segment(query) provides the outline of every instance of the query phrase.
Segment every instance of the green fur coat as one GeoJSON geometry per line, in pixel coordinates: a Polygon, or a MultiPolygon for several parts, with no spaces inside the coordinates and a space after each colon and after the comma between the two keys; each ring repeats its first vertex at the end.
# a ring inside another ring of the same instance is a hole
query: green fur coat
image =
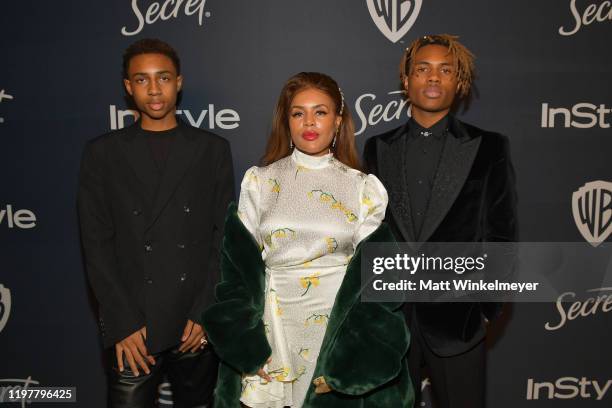
{"type": "MultiPolygon", "coordinates": [[[[361,259],[361,243],[348,266],[331,313],[313,378],[323,377],[333,391],[317,395],[312,385],[306,396],[303,408],[413,408],[414,396],[405,359],[409,343],[409,335],[398,303],[360,303],[361,281],[360,267],[361,259]]],[[[221,259],[222,278],[216,289],[217,303],[206,310],[203,316],[203,324],[210,340],[221,360],[215,396],[215,408],[240,408],[241,373],[254,373],[263,366],[271,353],[263,326],[265,266],[257,243],[237,216],[235,204],[231,204],[226,220],[221,259]]],[[[383,224],[362,242],[386,242],[395,240],[387,226],[383,224]]]]}

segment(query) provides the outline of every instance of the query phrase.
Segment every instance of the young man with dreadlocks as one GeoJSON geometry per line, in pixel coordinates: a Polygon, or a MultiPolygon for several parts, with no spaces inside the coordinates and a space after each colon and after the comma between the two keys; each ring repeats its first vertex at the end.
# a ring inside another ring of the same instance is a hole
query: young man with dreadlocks
{"type": "MultiPolygon", "coordinates": [[[[380,178],[389,192],[389,210],[386,218],[398,239],[407,242],[459,242],[516,241],[517,231],[515,180],[507,137],[462,122],[453,116],[452,111],[469,96],[474,76],[474,55],[454,36],[444,34],[424,36],[414,41],[405,51],[400,64],[400,79],[411,107],[411,119],[401,127],[371,138],[366,143],[364,154],[366,169],[380,178]]],[[[413,337],[408,355],[410,374],[417,392],[421,390],[422,368],[428,366],[434,395],[440,407],[477,408],[485,406],[485,325],[501,313],[501,303],[406,303],[404,311],[413,337]]]]}

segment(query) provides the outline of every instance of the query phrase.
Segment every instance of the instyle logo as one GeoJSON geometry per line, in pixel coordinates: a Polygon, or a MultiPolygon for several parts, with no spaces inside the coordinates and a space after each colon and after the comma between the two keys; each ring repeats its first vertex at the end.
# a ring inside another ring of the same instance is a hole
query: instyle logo
{"type": "MultiPolygon", "coordinates": [[[[14,98],[13,96],[6,93],[4,89],[0,89],[0,104],[4,99],[9,100],[13,100],[14,98]]],[[[0,117],[0,124],[4,123],[4,118],[2,117],[0,117]]]]}
{"type": "Polygon", "coordinates": [[[372,19],[382,34],[386,36],[391,42],[395,43],[399,40],[410,30],[417,18],[421,8],[422,0],[367,0],[367,6],[372,19]]]}
{"type": "Polygon", "coordinates": [[[572,194],[572,209],[575,222],[579,231],[587,242],[596,247],[606,240],[612,232],[612,183],[605,181],[599,180],[587,183],[572,194]]]}
{"type": "Polygon", "coordinates": [[[561,377],[554,382],[537,382],[532,378],[528,378],[526,400],[553,399],[589,399],[602,400],[605,396],[612,384],[612,380],[605,380],[601,381],[595,380],[589,380],[585,377],[578,378],[574,377],[561,377]]]}
{"type": "Polygon", "coordinates": [[[387,94],[388,97],[385,104],[376,102],[377,98],[376,94],[368,93],[363,94],[356,99],[355,106],[355,112],[358,118],[359,122],[355,135],[359,135],[363,133],[368,126],[374,126],[381,122],[390,122],[394,120],[398,120],[403,116],[410,117],[408,106],[408,102],[403,96],[403,91],[392,91],[387,94]]]}
{"type": "Polygon", "coordinates": [[[551,108],[548,103],[542,103],[541,118],[541,128],[553,128],[560,126],[567,128],[591,128],[595,127],[606,128],[610,128],[610,124],[608,121],[608,116],[612,111],[612,109],[607,108],[605,104],[601,104],[598,106],[594,104],[584,102],[576,104],[570,108],[551,108]]]}
{"type": "Polygon", "coordinates": [[[4,208],[0,208],[0,226],[5,225],[10,229],[16,228],[23,229],[30,229],[36,227],[36,218],[35,214],[31,211],[26,209],[21,209],[14,212],[12,205],[8,204],[4,208]]]}
{"type": "MultiPolygon", "coordinates": [[[[200,128],[205,128],[213,130],[217,128],[224,130],[231,130],[239,127],[240,123],[240,117],[237,111],[227,108],[216,111],[214,104],[209,104],[207,109],[202,110],[198,113],[187,109],[176,110],[176,114],[181,116],[192,126],[200,128]]],[[[130,118],[130,124],[134,122],[138,119],[139,113],[136,111],[128,109],[123,110],[117,109],[116,105],[109,105],[110,123],[110,130],[122,129],[126,125],[125,120],[126,116],[130,118]]]]}
{"type": "Polygon", "coordinates": [[[0,332],[2,332],[8,321],[10,315],[11,309],[11,293],[9,289],[1,284],[0,285],[0,332]]]}
{"type": "Polygon", "coordinates": [[[607,313],[612,311],[612,287],[604,287],[587,290],[593,295],[583,300],[576,300],[576,292],[566,292],[560,295],[555,303],[557,311],[559,315],[559,320],[553,323],[547,322],[544,327],[549,331],[555,331],[561,329],[570,321],[582,318],[593,316],[599,313],[607,313]]]}
{"type": "Polygon", "coordinates": [[[602,23],[608,21],[612,21],[612,2],[608,0],[596,2],[593,2],[587,5],[582,1],[583,5],[583,9],[579,11],[576,0],[570,0],[570,11],[573,19],[572,26],[561,26],[558,31],[560,35],[567,36],[571,36],[577,33],[585,26],[587,26],[595,22],[602,23]]]}
{"type": "Polygon", "coordinates": [[[162,2],[151,2],[144,12],[142,11],[138,0],[132,0],[131,5],[132,11],[136,20],[136,26],[132,28],[125,26],[121,28],[121,34],[125,36],[132,36],[141,32],[145,25],[150,25],[155,23],[160,20],[165,21],[174,18],[178,18],[180,13],[182,13],[187,16],[197,15],[198,21],[198,25],[202,27],[203,21],[203,17],[210,17],[211,13],[205,10],[206,0],[166,0],[162,2]]]}

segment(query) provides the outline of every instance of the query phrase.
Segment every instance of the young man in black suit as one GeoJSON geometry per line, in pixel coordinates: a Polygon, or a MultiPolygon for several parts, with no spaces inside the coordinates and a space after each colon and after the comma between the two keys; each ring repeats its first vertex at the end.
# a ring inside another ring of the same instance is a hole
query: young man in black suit
{"type": "Polygon", "coordinates": [[[105,348],[109,348],[111,364],[108,371],[109,407],[152,407],[164,372],[170,379],[175,407],[210,406],[217,370],[217,359],[207,345],[205,329],[200,322],[202,311],[214,301],[213,289],[218,280],[220,243],[227,205],[234,197],[233,169],[229,142],[216,135],[184,124],[176,119],[176,103],[183,81],[180,71],[180,61],[174,49],[160,40],[143,39],[128,47],[123,57],[124,85],[141,116],[134,125],[98,137],[87,144],[83,156],[79,181],[78,202],[82,241],[89,280],[99,306],[99,322],[105,348]]]}
{"type": "MultiPolygon", "coordinates": [[[[367,170],[379,177],[389,191],[389,208],[387,218],[398,240],[410,242],[466,242],[517,241],[517,231],[515,177],[511,162],[508,139],[500,134],[486,131],[460,121],[451,114],[452,108],[469,95],[474,75],[473,54],[452,35],[431,35],[416,39],[405,52],[400,65],[400,78],[411,107],[411,120],[398,128],[371,138],[365,144],[364,157],[367,170]]],[[[500,303],[414,303],[405,305],[405,312],[412,335],[411,347],[409,351],[409,365],[415,391],[420,392],[423,366],[428,366],[434,395],[440,408],[477,408],[485,406],[485,344],[486,323],[500,315],[500,303]]]]}

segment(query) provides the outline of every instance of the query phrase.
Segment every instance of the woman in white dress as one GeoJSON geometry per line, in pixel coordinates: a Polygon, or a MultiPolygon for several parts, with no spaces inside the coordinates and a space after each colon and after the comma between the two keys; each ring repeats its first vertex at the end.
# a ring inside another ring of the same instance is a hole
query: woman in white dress
{"type": "MultiPolygon", "coordinates": [[[[304,404],[308,392],[313,386],[313,377],[336,297],[345,277],[347,267],[359,243],[379,228],[384,217],[387,204],[387,192],[376,176],[361,173],[356,150],[353,124],[342,93],[333,79],[321,73],[300,73],[287,81],[279,99],[262,167],[251,167],[242,180],[237,215],[258,245],[265,268],[262,321],[271,353],[263,366],[256,372],[242,374],[240,400],[245,406],[255,408],[277,408],[328,405],[304,404]]],[[[317,394],[332,390],[322,376],[315,380],[317,394]]],[[[216,345],[212,322],[209,337],[218,350],[224,347],[223,341],[216,345]]],[[[401,362],[389,362],[399,367],[401,362]]],[[[223,349],[218,352],[223,360],[223,349]]]]}

